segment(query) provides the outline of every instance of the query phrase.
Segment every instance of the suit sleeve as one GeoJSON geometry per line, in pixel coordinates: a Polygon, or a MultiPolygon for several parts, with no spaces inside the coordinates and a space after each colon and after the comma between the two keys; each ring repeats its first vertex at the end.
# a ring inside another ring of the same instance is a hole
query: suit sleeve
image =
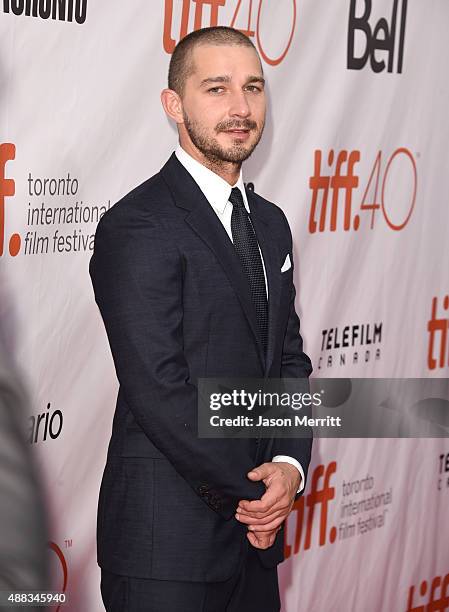
{"type": "MultiPolygon", "coordinates": [[[[290,309],[283,344],[281,363],[281,378],[308,379],[313,369],[310,359],[303,351],[303,342],[300,332],[300,322],[295,307],[296,290],[292,281],[290,300],[290,309]]],[[[273,456],[288,456],[297,460],[303,469],[306,481],[308,468],[310,462],[312,443],[312,431],[310,428],[310,436],[302,438],[278,438],[274,440],[273,451],[273,456]]],[[[285,214],[282,215],[288,238],[288,252],[292,253],[292,236],[285,214]]],[[[302,414],[311,416],[311,409],[303,406],[302,414]]]]}
{"type": "Polygon", "coordinates": [[[151,215],[141,213],[142,219],[131,219],[120,210],[102,218],[97,228],[94,251],[89,268],[96,299],[106,330],[121,390],[137,422],[151,441],[204,501],[227,520],[233,516],[240,499],[259,499],[266,490],[262,483],[249,481],[245,475],[255,466],[252,459],[235,440],[197,438],[197,387],[189,379],[189,370],[183,350],[183,311],[182,294],[183,272],[181,255],[160,221],[151,215]]]}

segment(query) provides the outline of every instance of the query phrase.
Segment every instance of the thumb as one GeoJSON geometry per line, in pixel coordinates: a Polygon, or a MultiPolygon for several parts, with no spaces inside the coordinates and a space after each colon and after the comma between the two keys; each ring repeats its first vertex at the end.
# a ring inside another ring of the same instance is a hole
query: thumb
{"type": "Polygon", "coordinates": [[[247,474],[248,478],[255,481],[262,480],[267,477],[271,473],[269,464],[265,463],[253,469],[247,474]]]}

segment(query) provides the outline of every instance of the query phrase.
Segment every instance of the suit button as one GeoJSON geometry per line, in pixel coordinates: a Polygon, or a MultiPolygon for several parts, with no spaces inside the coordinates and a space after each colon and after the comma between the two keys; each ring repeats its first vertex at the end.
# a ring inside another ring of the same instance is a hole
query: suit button
{"type": "Polygon", "coordinates": [[[202,485],[200,485],[197,490],[201,496],[205,496],[206,493],[208,493],[209,489],[208,485],[204,484],[202,485]]]}

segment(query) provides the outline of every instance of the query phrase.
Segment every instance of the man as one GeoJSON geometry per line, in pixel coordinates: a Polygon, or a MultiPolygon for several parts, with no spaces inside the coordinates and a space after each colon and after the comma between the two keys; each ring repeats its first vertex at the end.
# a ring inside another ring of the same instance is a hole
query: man
{"type": "Polygon", "coordinates": [[[160,95],[165,112],[178,126],[179,146],[160,172],[132,191],[104,215],[98,226],[90,271],[97,302],[105,324],[120,385],[107,461],[100,491],[97,528],[98,562],[102,569],[102,595],[107,611],[196,612],[273,612],[280,609],[276,566],[283,558],[282,526],[304,481],[310,458],[311,440],[208,439],[197,436],[197,379],[201,377],[307,378],[312,370],[309,358],[303,353],[292,276],[292,238],[283,211],[244,187],[240,168],[259,142],[264,127],[266,107],[262,66],[256,50],[248,38],[232,28],[216,27],[196,31],[180,41],[171,58],[168,87],[160,95]]]}

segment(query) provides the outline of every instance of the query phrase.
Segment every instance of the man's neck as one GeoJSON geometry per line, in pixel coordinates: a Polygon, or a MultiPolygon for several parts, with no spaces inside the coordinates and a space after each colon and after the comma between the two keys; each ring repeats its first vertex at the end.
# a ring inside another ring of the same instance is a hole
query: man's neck
{"type": "Polygon", "coordinates": [[[222,160],[212,160],[204,156],[193,144],[188,143],[180,143],[180,146],[197,161],[226,181],[229,185],[234,186],[238,181],[242,164],[240,163],[227,162],[222,160]]]}

